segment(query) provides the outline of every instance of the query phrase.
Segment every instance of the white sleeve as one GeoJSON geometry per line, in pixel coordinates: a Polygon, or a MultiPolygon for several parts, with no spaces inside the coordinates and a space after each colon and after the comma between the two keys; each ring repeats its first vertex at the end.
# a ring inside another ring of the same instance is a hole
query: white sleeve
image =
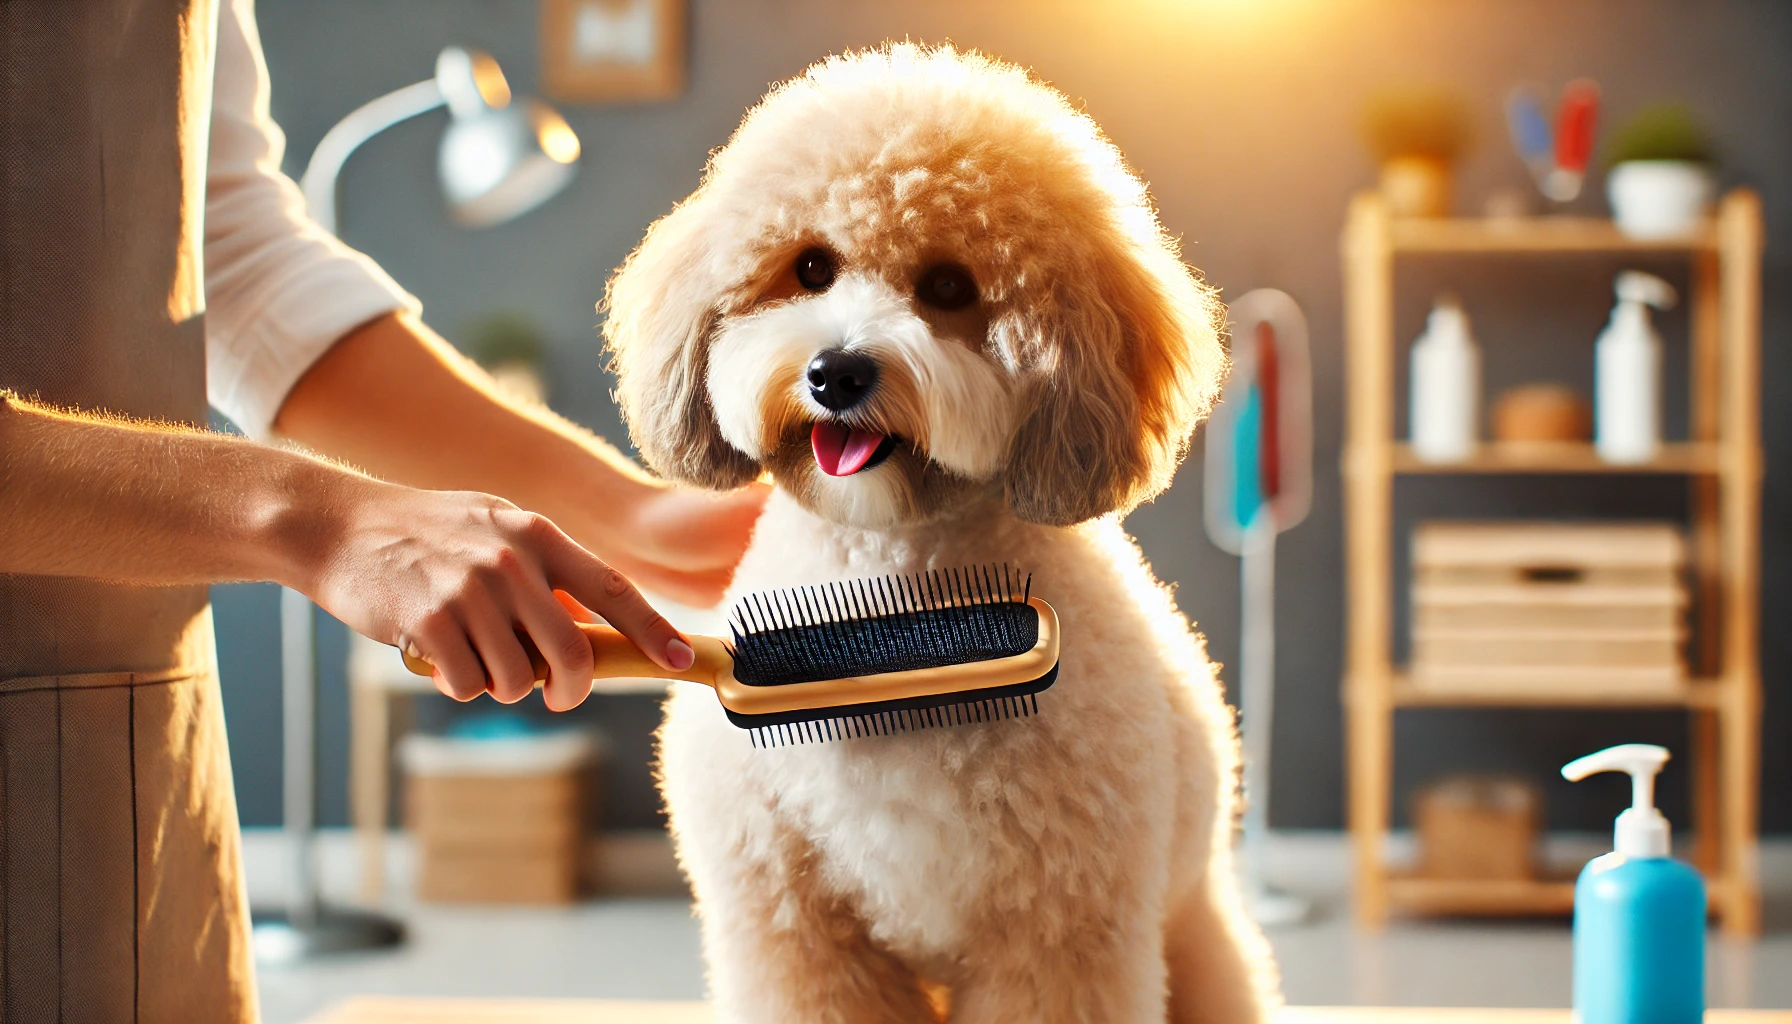
{"type": "Polygon", "coordinates": [[[297,380],[332,344],[354,328],[385,313],[403,309],[420,312],[420,304],[367,257],[348,248],[307,218],[299,189],[280,169],[285,139],[270,117],[268,81],[251,0],[224,0],[219,15],[205,215],[206,344],[209,401],[251,436],[265,438],[282,403],[297,380]]]}

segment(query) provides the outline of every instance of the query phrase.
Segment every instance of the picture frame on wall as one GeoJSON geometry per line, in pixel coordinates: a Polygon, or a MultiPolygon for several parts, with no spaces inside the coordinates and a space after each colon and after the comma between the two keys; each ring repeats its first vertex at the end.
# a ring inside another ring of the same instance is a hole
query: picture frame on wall
{"type": "Polygon", "coordinates": [[[686,0],[541,0],[542,87],[551,98],[572,104],[665,99],[679,95],[684,85],[686,41],[686,0]]]}

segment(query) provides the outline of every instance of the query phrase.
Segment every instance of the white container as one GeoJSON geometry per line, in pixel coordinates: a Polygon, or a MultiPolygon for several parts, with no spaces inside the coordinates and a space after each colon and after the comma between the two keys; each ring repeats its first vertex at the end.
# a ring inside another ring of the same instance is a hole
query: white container
{"type": "Polygon", "coordinates": [[[1677,295],[1668,283],[1652,275],[1627,270],[1617,276],[1615,291],[1618,300],[1595,346],[1595,442],[1599,455],[1608,462],[1623,464],[1643,463],[1655,458],[1660,446],[1661,342],[1650,321],[1648,306],[1664,309],[1673,306],[1677,295]]]}
{"type": "Polygon", "coordinates": [[[1619,163],[1608,175],[1607,191],[1615,222],[1620,231],[1633,238],[1654,239],[1682,237],[1693,232],[1709,207],[1714,191],[1713,177],[1708,166],[1695,162],[1666,160],[1652,161],[1637,160],[1619,163]]]}
{"type": "Polygon", "coordinates": [[[1413,344],[1410,360],[1410,424],[1412,449],[1419,459],[1429,462],[1451,462],[1464,460],[1472,454],[1478,441],[1481,360],[1466,315],[1453,298],[1440,298],[1430,313],[1426,330],[1413,344]]]}

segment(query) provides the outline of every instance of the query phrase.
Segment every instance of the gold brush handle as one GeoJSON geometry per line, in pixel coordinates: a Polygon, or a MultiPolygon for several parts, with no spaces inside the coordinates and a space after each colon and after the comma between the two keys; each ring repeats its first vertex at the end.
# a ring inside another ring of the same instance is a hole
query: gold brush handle
{"type": "MultiPolygon", "coordinates": [[[[682,671],[661,668],[612,627],[600,624],[578,623],[591,645],[595,660],[594,676],[595,680],[641,678],[693,681],[714,687],[719,675],[732,669],[732,658],[720,639],[699,635],[686,636],[696,654],[692,666],[682,671]]],[[[544,681],[549,670],[547,662],[528,636],[518,635],[529,658],[537,683],[544,681]]],[[[434,666],[424,659],[405,652],[403,657],[406,667],[415,674],[425,676],[433,675],[434,666]]]]}

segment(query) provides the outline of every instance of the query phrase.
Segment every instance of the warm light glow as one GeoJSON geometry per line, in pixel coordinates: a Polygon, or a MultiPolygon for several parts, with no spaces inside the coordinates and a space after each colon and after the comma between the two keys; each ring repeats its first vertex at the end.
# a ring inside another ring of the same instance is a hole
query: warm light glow
{"type": "Polygon", "coordinates": [[[1138,13],[1152,18],[1165,27],[1240,28],[1254,28],[1276,30],[1309,18],[1326,10],[1326,5],[1316,0],[1132,0],[1138,13]]]}
{"type": "Polygon", "coordinates": [[[577,160],[581,151],[581,145],[576,134],[558,113],[548,109],[536,109],[535,114],[535,127],[541,149],[551,159],[562,164],[570,164],[577,160]]]}
{"type": "Polygon", "coordinates": [[[490,55],[476,51],[472,56],[472,74],[475,85],[480,95],[491,108],[505,108],[511,102],[511,92],[506,79],[496,61],[490,55]]]}

